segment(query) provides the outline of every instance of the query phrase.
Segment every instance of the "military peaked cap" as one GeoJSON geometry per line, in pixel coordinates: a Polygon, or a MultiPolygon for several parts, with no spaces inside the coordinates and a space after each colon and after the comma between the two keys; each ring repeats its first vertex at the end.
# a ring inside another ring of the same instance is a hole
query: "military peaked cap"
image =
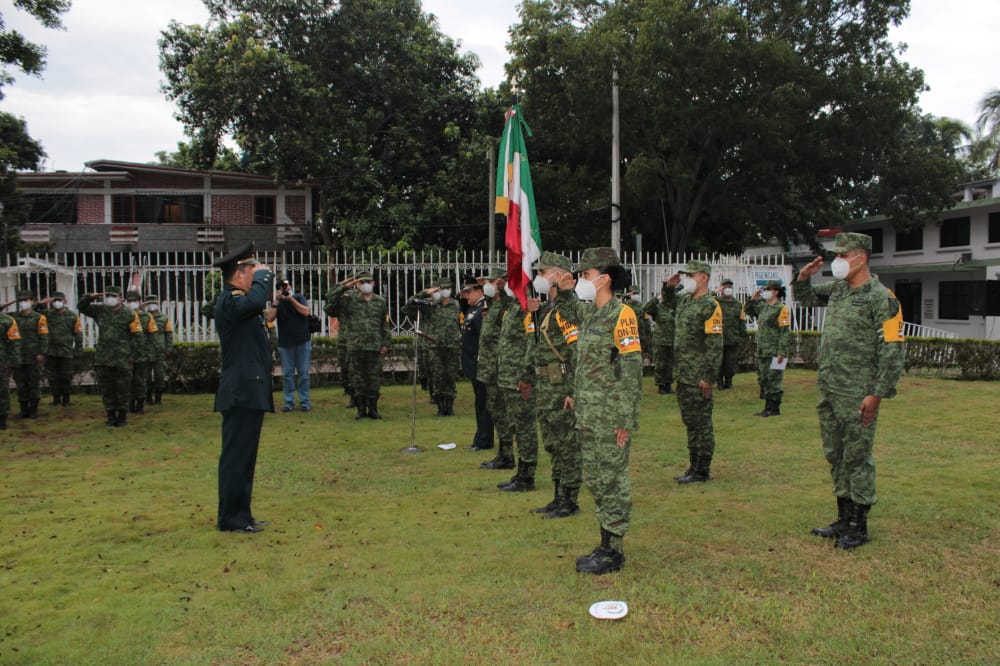
{"type": "Polygon", "coordinates": [[[225,271],[239,264],[246,263],[257,263],[254,256],[255,250],[255,245],[252,240],[235,249],[225,256],[215,261],[213,265],[225,271]]]}
{"type": "Polygon", "coordinates": [[[872,240],[869,235],[855,232],[845,232],[837,234],[833,253],[838,254],[845,253],[853,249],[862,249],[871,252],[872,246],[872,240]]]}

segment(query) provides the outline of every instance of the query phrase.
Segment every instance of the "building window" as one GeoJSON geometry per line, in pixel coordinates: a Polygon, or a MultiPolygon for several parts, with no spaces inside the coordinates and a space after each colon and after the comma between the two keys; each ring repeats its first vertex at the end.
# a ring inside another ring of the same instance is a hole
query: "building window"
{"type": "Polygon", "coordinates": [[[970,292],[970,286],[968,281],[944,281],[939,284],[939,319],[968,320],[969,316],[970,292]]]}
{"type": "Polygon", "coordinates": [[[989,213],[988,220],[988,243],[1000,243],[1000,211],[989,213]]]}
{"type": "Polygon", "coordinates": [[[883,229],[879,228],[877,229],[871,229],[862,231],[862,233],[869,235],[872,240],[872,247],[871,254],[883,254],[883,229]]]}
{"type": "Polygon", "coordinates": [[[913,229],[896,231],[896,252],[915,251],[923,250],[923,227],[918,227],[913,229]]]}
{"type": "Polygon", "coordinates": [[[164,224],[202,223],[204,219],[204,198],[200,195],[178,195],[156,194],[154,195],[114,195],[112,199],[112,223],[117,224],[164,224]]]}
{"type": "Polygon", "coordinates": [[[254,224],[275,224],[275,197],[271,196],[256,196],[254,199],[254,224]]]}
{"type": "Polygon", "coordinates": [[[963,217],[951,218],[942,221],[940,229],[940,247],[964,247],[970,245],[970,236],[971,218],[967,216],[963,217]]]}
{"type": "Polygon", "coordinates": [[[66,194],[28,194],[23,197],[30,208],[28,222],[34,224],[75,224],[77,220],[76,194],[71,192],[66,194]]]}

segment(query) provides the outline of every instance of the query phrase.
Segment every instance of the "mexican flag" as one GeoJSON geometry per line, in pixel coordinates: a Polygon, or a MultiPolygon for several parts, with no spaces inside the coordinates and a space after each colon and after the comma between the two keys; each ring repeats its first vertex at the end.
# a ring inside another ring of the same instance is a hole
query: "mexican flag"
{"type": "Polygon", "coordinates": [[[507,216],[505,239],[507,254],[508,284],[522,305],[526,309],[527,286],[532,281],[531,266],[541,255],[541,243],[524,134],[531,136],[531,132],[521,113],[520,106],[515,104],[507,111],[505,127],[500,143],[496,184],[496,212],[507,216]]]}

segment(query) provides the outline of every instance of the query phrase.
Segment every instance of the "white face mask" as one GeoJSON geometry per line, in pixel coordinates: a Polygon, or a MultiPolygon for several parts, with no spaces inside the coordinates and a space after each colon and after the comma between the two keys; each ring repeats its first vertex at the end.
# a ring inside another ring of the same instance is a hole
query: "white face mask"
{"type": "Polygon", "coordinates": [[[362,294],[369,294],[373,293],[373,283],[365,282],[366,283],[361,283],[359,288],[362,294]]]}
{"type": "Polygon", "coordinates": [[[127,304],[128,309],[134,311],[138,310],[140,306],[139,302],[135,301],[129,301],[127,304]]]}
{"type": "Polygon", "coordinates": [[[733,288],[729,287],[725,287],[722,292],[724,296],[728,297],[732,297],[734,293],[734,292],[733,288]]]}
{"type": "Polygon", "coordinates": [[[540,295],[548,295],[552,285],[548,279],[538,274],[534,279],[532,284],[536,293],[540,295]]]}
{"type": "Polygon", "coordinates": [[[596,287],[592,281],[581,277],[577,281],[575,288],[575,292],[580,300],[585,301],[594,301],[597,293],[596,287]]]}
{"type": "Polygon", "coordinates": [[[838,257],[834,259],[831,265],[831,270],[834,278],[839,279],[846,279],[850,271],[851,266],[851,262],[850,260],[838,257]]]}
{"type": "Polygon", "coordinates": [[[509,286],[510,285],[505,285],[504,290],[504,291],[508,297],[514,298],[515,296],[514,292],[513,292],[509,286]]]}
{"type": "Polygon", "coordinates": [[[149,304],[148,304],[146,309],[151,312],[155,312],[159,310],[158,305],[154,304],[155,303],[151,303],[149,304]]]}
{"type": "Polygon", "coordinates": [[[774,297],[774,292],[770,290],[765,290],[760,293],[761,298],[765,301],[769,301],[774,297]]]}
{"type": "Polygon", "coordinates": [[[104,304],[108,306],[113,308],[118,306],[120,301],[118,297],[114,296],[107,296],[104,300],[104,304]]]}
{"type": "Polygon", "coordinates": [[[685,275],[680,279],[680,283],[682,287],[681,294],[690,294],[694,293],[697,287],[697,282],[693,277],[685,275]]]}
{"type": "Polygon", "coordinates": [[[488,282],[483,285],[483,292],[486,297],[490,298],[494,298],[497,294],[497,290],[495,285],[491,282],[488,282]]]}
{"type": "Polygon", "coordinates": [[[450,298],[452,294],[452,290],[447,288],[443,289],[441,289],[440,293],[442,298],[450,298]]]}
{"type": "Polygon", "coordinates": [[[637,294],[632,294],[630,297],[631,302],[636,303],[636,304],[641,303],[641,295],[637,294]]]}
{"type": "Polygon", "coordinates": [[[31,301],[23,300],[18,303],[20,310],[25,311],[30,310],[32,305],[31,301]]]}
{"type": "Polygon", "coordinates": [[[60,300],[57,300],[53,301],[53,307],[56,309],[62,309],[65,305],[64,301],[60,300]]]}
{"type": "Polygon", "coordinates": [[[441,291],[437,291],[432,294],[432,299],[435,301],[440,301],[441,299],[441,291]]]}

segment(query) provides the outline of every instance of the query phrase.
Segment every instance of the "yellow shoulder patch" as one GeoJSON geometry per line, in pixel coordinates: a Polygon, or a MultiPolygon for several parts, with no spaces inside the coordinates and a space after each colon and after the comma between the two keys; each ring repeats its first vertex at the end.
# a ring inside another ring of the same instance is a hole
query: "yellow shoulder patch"
{"type": "Polygon", "coordinates": [[[525,314],[523,321],[524,330],[526,334],[533,334],[535,331],[535,325],[533,316],[530,312],[525,314]]]}
{"type": "Polygon", "coordinates": [[[11,319],[11,323],[7,331],[7,340],[20,340],[21,338],[18,326],[15,320],[11,319]]]}
{"type": "Polygon", "coordinates": [[[789,327],[791,324],[790,316],[790,312],[787,306],[782,306],[781,312],[780,310],[777,321],[778,327],[789,327]]]}
{"type": "Polygon", "coordinates": [[[167,332],[173,332],[172,322],[168,319],[165,323],[164,327],[164,331],[167,332]]]}
{"type": "MultiPolygon", "coordinates": [[[[904,322],[902,308],[898,306],[898,301],[895,315],[882,323],[882,334],[884,342],[889,343],[893,343],[904,342],[903,330],[904,322]]],[[[896,300],[895,294],[889,289],[889,294],[893,300],[896,300]]]]}
{"type": "Polygon", "coordinates": [[[723,315],[721,307],[716,300],[715,303],[715,307],[712,314],[704,323],[704,330],[705,334],[723,334],[723,315]]]}
{"type": "Polygon", "coordinates": [[[81,321],[79,317],[77,317],[74,323],[73,330],[74,334],[82,333],[82,325],[81,321]]]}
{"type": "Polygon", "coordinates": [[[47,324],[47,319],[45,315],[41,315],[38,321],[37,329],[37,333],[41,335],[45,335],[49,334],[49,330],[47,324]]]}
{"type": "Polygon", "coordinates": [[[579,329],[575,324],[566,320],[562,317],[561,313],[557,311],[555,315],[556,322],[559,327],[564,339],[567,344],[572,344],[577,341],[579,334],[579,329]]]}
{"type": "Polygon", "coordinates": [[[150,315],[146,329],[146,333],[155,333],[159,330],[157,326],[154,318],[150,315]]]}
{"type": "Polygon", "coordinates": [[[641,343],[640,343],[638,322],[634,310],[626,305],[622,305],[619,314],[614,331],[614,342],[620,354],[624,354],[637,352],[641,352],[641,343]]]}
{"type": "Polygon", "coordinates": [[[137,313],[135,313],[132,320],[129,325],[129,331],[134,334],[142,333],[142,325],[137,313]]]}
{"type": "Polygon", "coordinates": [[[741,304],[739,319],[742,321],[746,319],[746,315],[745,308],[743,304],[741,304]]]}
{"type": "Polygon", "coordinates": [[[463,327],[465,320],[465,313],[460,312],[459,315],[459,325],[463,327]]]}

